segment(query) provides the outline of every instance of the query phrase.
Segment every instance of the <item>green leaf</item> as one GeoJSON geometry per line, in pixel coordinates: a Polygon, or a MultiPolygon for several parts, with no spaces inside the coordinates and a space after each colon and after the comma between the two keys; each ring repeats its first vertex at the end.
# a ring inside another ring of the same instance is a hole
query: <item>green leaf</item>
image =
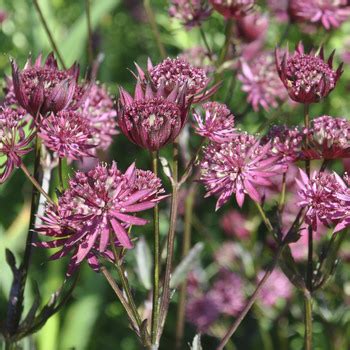
{"type": "Polygon", "coordinates": [[[136,272],[140,281],[147,290],[150,290],[152,286],[151,281],[152,263],[152,259],[150,250],[148,245],[144,237],[142,237],[137,241],[134,253],[136,261],[136,272]]]}

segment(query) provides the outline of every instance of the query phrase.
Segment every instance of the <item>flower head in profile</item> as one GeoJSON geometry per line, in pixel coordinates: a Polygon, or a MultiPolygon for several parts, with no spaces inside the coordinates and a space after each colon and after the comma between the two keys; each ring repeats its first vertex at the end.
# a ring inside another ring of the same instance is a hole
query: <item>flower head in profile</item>
{"type": "Polygon", "coordinates": [[[14,94],[18,103],[22,107],[35,118],[40,114],[44,115],[50,112],[57,112],[69,107],[74,108],[78,106],[82,99],[84,88],[78,85],[79,67],[75,64],[67,70],[59,70],[56,59],[52,53],[47,58],[42,66],[42,58],[40,54],[33,64],[30,57],[22,71],[19,69],[15,61],[11,61],[12,67],[12,78],[14,94]]]}
{"type": "Polygon", "coordinates": [[[31,144],[35,134],[30,130],[26,133],[24,128],[25,124],[25,116],[17,111],[7,107],[0,110],[0,158],[2,158],[0,161],[0,184],[5,182],[9,177],[15,168],[17,168],[21,166],[23,156],[30,152],[32,149],[31,144]]]}
{"type": "Polygon", "coordinates": [[[235,122],[233,115],[226,105],[216,102],[209,102],[202,105],[205,112],[204,121],[199,111],[193,112],[193,116],[197,124],[195,127],[195,132],[203,137],[206,137],[210,140],[219,143],[228,142],[238,133],[234,127],[235,122]]]}
{"type": "Polygon", "coordinates": [[[280,157],[271,155],[271,144],[260,145],[260,141],[253,136],[244,133],[239,134],[228,143],[219,144],[211,143],[205,148],[203,158],[200,164],[201,172],[200,180],[204,183],[207,191],[206,197],[217,194],[218,198],[216,209],[218,209],[229,200],[232,195],[235,195],[238,205],[242,206],[246,194],[255,201],[260,202],[262,197],[257,188],[271,185],[269,178],[275,175],[283,173],[286,169],[284,165],[280,163],[280,157]]]}
{"type": "Polygon", "coordinates": [[[186,86],[179,89],[178,85],[174,86],[173,91],[165,98],[162,93],[162,89],[154,91],[149,83],[144,92],[139,80],[136,86],[134,98],[122,88],[120,90],[120,97],[118,107],[118,123],[121,130],[128,139],[141,147],[154,151],[158,150],[175,139],[179,134],[183,127],[187,119],[188,109],[186,101],[186,86]]]}
{"type": "Polygon", "coordinates": [[[342,23],[349,19],[350,15],[350,8],[348,0],[311,0],[307,1],[299,0],[290,0],[289,11],[294,19],[298,21],[305,22],[309,22],[321,25],[327,30],[330,30],[334,28],[338,28],[342,23]]]}
{"type": "Polygon", "coordinates": [[[278,73],[291,99],[297,102],[307,104],[318,102],[327,95],[335,88],[336,84],[342,73],[342,63],[335,72],[333,69],[333,52],[326,63],[324,59],[323,47],[318,55],[311,53],[305,54],[303,44],[299,43],[294,53],[291,56],[288,51],[284,54],[281,60],[279,50],[276,49],[276,64],[278,73]]]}
{"type": "Polygon", "coordinates": [[[247,99],[256,112],[261,107],[267,110],[278,107],[278,101],[284,101],[287,99],[288,95],[281,82],[276,69],[273,56],[270,52],[263,52],[249,62],[249,63],[242,59],[241,62],[241,70],[237,78],[242,82],[242,90],[248,94],[247,99]]]}
{"type": "Polygon", "coordinates": [[[249,13],[250,13],[256,1],[252,0],[209,0],[214,9],[221,14],[226,18],[231,18],[238,19],[245,16],[249,13]]]}
{"type": "Polygon", "coordinates": [[[169,9],[169,14],[170,16],[178,19],[189,29],[195,26],[201,25],[201,23],[207,19],[211,15],[211,10],[203,0],[170,0],[171,5],[169,9]]]}
{"type": "Polygon", "coordinates": [[[309,131],[308,130],[307,135],[309,142],[308,148],[304,150],[302,156],[306,159],[328,159],[350,158],[350,122],[344,118],[336,118],[329,116],[322,116],[312,120],[309,131]]]}
{"type": "Polygon", "coordinates": [[[92,134],[93,130],[90,128],[90,124],[84,115],[77,111],[71,111],[67,110],[56,113],[52,113],[40,121],[38,129],[38,134],[47,148],[53,152],[55,152],[59,158],[67,158],[73,160],[84,157],[92,156],[91,150],[94,146],[93,143],[92,134]]]}
{"type": "Polygon", "coordinates": [[[130,225],[145,225],[148,221],[133,214],[152,208],[164,197],[160,181],[153,173],[136,169],[133,163],[124,174],[118,169],[115,162],[109,167],[103,163],[86,173],[78,172],[69,182],[69,187],[59,199],[57,206],[48,205],[42,219],[43,223],[36,231],[54,239],[47,242],[36,243],[36,246],[48,248],[59,248],[61,249],[50,258],[57,259],[67,255],[73,253],[67,273],[69,276],[83,260],[87,259],[90,265],[95,268],[98,264],[98,257],[101,255],[111,259],[111,243],[129,249],[133,247],[128,231],[130,225]]]}
{"type": "Polygon", "coordinates": [[[258,12],[254,12],[237,20],[237,32],[240,38],[247,42],[252,42],[259,39],[263,39],[267,31],[269,25],[269,21],[267,16],[258,12]]]}

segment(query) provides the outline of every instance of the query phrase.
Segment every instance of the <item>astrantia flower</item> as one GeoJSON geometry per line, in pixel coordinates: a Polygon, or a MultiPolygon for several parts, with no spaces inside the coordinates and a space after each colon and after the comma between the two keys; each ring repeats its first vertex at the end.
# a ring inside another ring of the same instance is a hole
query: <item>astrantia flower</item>
{"type": "Polygon", "coordinates": [[[113,137],[118,133],[116,129],[117,123],[116,119],[117,113],[112,99],[104,87],[95,83],[92,83],[81,109],[89,121],[92,132],[93,142],[98,149],[106,150],[113,142],[113,137]]]}
{"type": "Polygon", "coordinates": [[[109,248],[111,235],[114,244],[129,249],[133,246],[127,230],[132,225],[145,225],[148,221],[132,214],[152,208],[164,197],[160,180],[154,174],[136,169],[133,163],[123,174],[117,167],[114,162],[111,167],[102,164],[87,173],[78,172],[69,182],[69,187],[59,199],[57,206],[48,205],[42,220],[44,224],[36,230],[40,233],[53,238],[54,240],[35,244],[39,246],[49,248],[60,247],[61,249],[50,258],[57,259],[73,252],[68,271],[68,276],[85,258],[95,268],[99,254],[110,256],[109,248]]]}
{"type": "Polygon", "coordinates": [[[169,94],[165,99],[162,95],[162,91],[153,92],[152,87],[148,84],[144,93],[140,82],[138,82],[135,91],[135,95],[133,99],[124,89],[120,88],[120,97],[118,107],[118,121],[120,129],[128,139],[141,147],[148,149],[152,151],[158,150],[167,144],[175,140],[182,129],[187,119],[187,113],[188,109],[185,99],[186,89],[185,87],[180,90],[175,86],[173,92],[169,94]]]}
{"type": "Polygon", "coordinates": [[[318,55],[314,55],[313,53],[305,54],[303,44],[299,43],[294,53],[290,56],[288,51],[286,52],[281,61],[279,51],[276,49],[276,64],[279,75],[289,94],[289,95],[294,101],[306,104],[317,102],[328,95],[335,87],[338,80],[342,73],[342,63],[335,72],[332,67],[334,51],[326,63],[324,60],[323,48],[318,55]]]}
{"type": "Polygon", "coordinates": [[[289,20],[288,7],[289,0],[268,0],[267,3],[268,6],[271,11],[275,16],[278,22],[286,22],[289,20]]]}
{"type": "Polygon", "coordinates": [[[199,25],[209,17],[211,13],[211,9],[206,5],[205,1],[201,0],[170,0],[171,5],[169,9],[169,15],[178,19],[188,28],[199,25]]]}
{"type": "Polygon", "coordinates": [[[77,84],[79,73],[79,68],[76,63],[69,70],[59,70],[55,57],[51,52],[42,67],[42,58],[40,54],[33,65],[30,57],[27,62],[23,70],[21,72],[16,63],[12,60],[12,76],[14,92],[18,103],[34,117],[39,113],[43,115],[49,112],[57,112],[67,108],[69,105],[72,109],[78,106],[82,98],[83,92],[83,88],[77,84]]]}
{"type": "Polygon", "coordinates": [[[81,112],[71,111],[61,111],[56,114],[52,113],[48,116],[42,119],[39,124],[39,130],[38,134],[47,148],[56,153],[58,157],[75,160],[82,157],[91,156],[91,148],[94,148],[92,137],[92,129],[90,128],[90,124],[86,117],[81,112]]]}
{"type": "Polygon", "coordinates": [[[260,143],[254,136],[246,134],[238,134],[231,142],[222,144],[210,143],[204,150],[203,158],[200,164],[201,172],[200,180],[204,183],[207,191],[206,197],[213,195],[219,196],[216,207],[216,209],[220,208],[234,193],[239,206],[242,206],[246,194],[255,201],[260,202],[262,197],[257,188],[271,185],[269,178],[285,171],[285,166],[279,163],[279,157],[271,156],[271,146],[269,143],[263,146],[260,143]]]}
{"type": "Polygon", "coordinates": [[[204,103],[203,108],[205,112],[205,120],[202,119],[202,117],[198,111],[193,113],[193,116],[197,124],[195,127],[195,132],[200,135],[207,138],[212,141],[219,143],[228,142],[238,133],[234,127],[234,117],[230,110],[228,109],[226,105],[216,102],[209,102],[205,104],[204,103]]]}
{"type": "Polygon", "coordinates": [[[293,18],[299,21],[305,21],[314,23],[322,25],[325,29],[329,30],[333,28],[337,28],[350,17],[350,8],[349,4],[347,0],[311,0],[307,1],[299,0],[290,0],[289,10],[293,18]]]}
{"type": "Polygon", "coordinates": [[[234,210],[230,210],[224,214],[220,221],[220,225],[224,231],[226,235],[235,237],[240,240],[240,239],[244,240],[249,239],[251,235],[251,231],[249,228],[249,222],[245,216],[241,212],[234,210]]]}
{"type": "Polygon", "coordinates": [[[309,131],[307,135],[309,143],[308,148],[303,151],[303,158],[310,159],[329,159],[350,158],[350,122],[343,118],[336,118],[329,116],[322,116],[312,120],[309,131]]]}
{"type": "Polygon", "coordinates": [[[255,111],[258,111],[260,106],[267,110],[271,108],[276,108],[278,105],[278,101],[285,101],[288,96],[279,78],[275,65],[273,56],[270,52],[266,52],[259,55],[249,63],[243,60],[241,62],[241,71],[237,78],[242,82],[242,90],[248,93],[247,99],[255,111]]]}
{"type": "Polygon", "coordinates": [[[342,192],[345,186],[345,185],[341,179],[336,173],[314,172],[309,179],[305,172],[300,169],[300,179],[296,178],[296,181],[299,188],[298,195],[300,199],[297,205],[302,208],[306,208],[305,222],[311,226],[315,232],[319,221],[328,226],[333,222],[335,213],[336,213],[341,205],[340,200],[337,196],[337,193],[342,192]]]}
{"type": "Polygon", "coordinates": [[[11,174],[13,170],[21,165],[23,156],[32,150],[31,143],[35,135],[35,134],[30,131],[25,134],[23,120],[24,116],[9,108],[0,109],[0,158],[3,158],[0,163],[0,184],[5,182],[11,174]]]}
{"type": "Polygon", "coordinates": [[[224,16],[226,18],[233,18],[238,19],[248,14],[252,9],[256,1],[252,0],[209,0],[212,5],[214,9],[224,16]]]}
{"type": "Polygon", "coordinates": [[[240,38],[247,42],[251,42],[260,39],[264,37],[268,29],[269,21],[267,16],[257,12],[253,13],[241,18],[237,22],[237,31],[240,38]]]}

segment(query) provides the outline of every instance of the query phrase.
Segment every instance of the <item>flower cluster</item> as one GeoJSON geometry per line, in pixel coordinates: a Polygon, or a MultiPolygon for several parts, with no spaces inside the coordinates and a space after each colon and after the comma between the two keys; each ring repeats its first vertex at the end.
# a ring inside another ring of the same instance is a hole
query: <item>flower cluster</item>
{"type": "Polygon", "coordinates": [[[111,244],[129,249],[133,246],[127,229],[132,225],[145,225],[148,221],[131,214],[146,210],[155,206],[164,197],[160,181],[153,173],[136,169],[133,163],[124,174],[118,168],[114,162],[110,167],[101,164],[87,173],[77,172],[69,182],[69,187],[59,199],[58,205],[48,205],[42,219],[43,223],[36,231],[54,239],[50,241],[35,243],[38,247],[53,248],[60,247],[60,250],[50,258],[57,259],[67,255],[73,251],[73,256],[70,262],[67,275],[70,275],[85,258],[93,268],[98,267],[98,259],[100,255],[113,260],[111,244]]]}
{"type": "Polygon", "coordinates": [[[252,9],[256,1],[252,0],[210,0],[210,2],[214,9],[224,16],[226,18],[233,18],[238,19],[242,17],[247,15],[252,9]]]}

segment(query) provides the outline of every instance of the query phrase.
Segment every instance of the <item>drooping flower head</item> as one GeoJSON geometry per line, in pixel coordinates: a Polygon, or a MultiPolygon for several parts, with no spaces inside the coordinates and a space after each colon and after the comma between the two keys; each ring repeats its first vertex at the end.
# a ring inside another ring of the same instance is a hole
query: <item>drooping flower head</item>
{"type": "Polygon", "coordinates": [[[118,107],[118,123],[121,130],[128,139],[141,147],[154,151],[158,150],[175,139],[179,134],[183,127],[187,119],[188,107],[186,101],[186,87],[179,88],[177,84],[172,91],[167,97],[164,97],[161,88],[154,92],[150,84],[147,84],[145,93],[139,80],[135,89],[135,94],[134,98],[122,88],[120,90],[120,97],[118,107]]]}
{"type": "Polygon", "coordinates": [[[59,158],[67,158],[71,160],[75,160],[83,157],[92,156],[92,151],[90,150],[94,147],[92,135],[93,130],[90,126],[90,124],[86,117],[81,112],[75,111],[64,110],[57,113],[52,113],[40,121],[38,129],[38,134],[47,148],[53,152],[55,152],[59,158]]]}
{"type": "Polygon", "coordinates": [[[194,112],[193,116],[197,124],[195,127],[195,132],[203,137],[207,137],[211,141],[219,143],[228,142],[237,134],[237,130],[234,127],[235,124],[233,115],[226,105],[216,102],[209,102],[202,105],[205,112],[204,121],[199,111],[194,112]]]}
{"type": "Polygon", "coordinates": [[[78,106],[82,99],[84,89],[78,85],[79,68],[77,64],[73,64],[73,66],[67,70],[59,70],[56,59],[52,53],[47,58],[43,66],[42,63],[42,58],[40,54],[33,64],[30,57],[23,70],[19,69],[15,61],[11,61],[12,67],[12,79],[14,92],[17,102],[35,118],[39,113],[44,115],[50,112],[58,112],[68,107],[75,108],[78,106]]]}
{"type": "Polygon", "coordinates": [[[42,219],[43,223],[36,231],[54,239],[47,242],[36,243],[36,246],[51,248],[62,248],[50,258],[57,259],[73,252],[67,274],[70,275],[85,258],[93,268],[97,268],[99,254],[111,258],[110,243],[129,249],[133,247],[128,231],[130,225],[145,225],[148,220],[132,215],[153,207],[164,198],[160,180],[152,173],[136,169],[133,163],[124,174],[118,168],[114,162],[111,167],[101,164],[87,173],[77,172],[69,182],[69,187],[59,199],[57,206],[48,205],[42,219]]]}
{"type": "Polygon", "coordinates": [[[258,12],[254,12],[237,20],[237,32],[239,36],[243,41],[248,42],[252,42],[259,39],[263,39],[268,29],[269,21],[267,16],[258,12]]]}
{"type": "Polygon", "coordinates": [[[248,94],[247,99],[256,112],[261,107],[267,110],[278,107],[278,101],[285,101],[288,96],[286,91],[283,86],[277,73],[272,53],[268,52],[263,52],[257,56],[248,63],[244,60],[241,60],[241,71],[237,78],[242,82],[242,90],[248,94]]]}
{"type": "Polygon", "coordinates": [[[211,9],[207,5],[205,1],[201,0],[170,0],[171,5],[169,9],[169,14],[170,16],[178,19],[189,29],[195,26],[199,25],[209,17],[211,13],[211,9]]]}
{"type": "Polygon", "coordinates": [[[284,54],[281,61],[279,52],[276,48],[276,64],[279,75],[292,100],[297,102],[307,104],[318,102],[323,98],[325,98],[335,87],[338,80],[342,73],[342,63],[335,72],[333,69],[333,60],[334,52],[333,52],[326,63],[322,47],[318,55],[312,53],[308,54],[305,53],[302,43],[299,43],[294,53],[291,56],[288,51],[284,54]]]}
{"type": "Polygon", "coordinates": [[[308,148],[303,151],[303,158],[308,159],[328,159],[350,158],[350,122],[343,118],[336,118],[329,116],[322,116],[312,120],[309,131],[308,131],[307,135],[309,143],[308,148]]]}
{"type": "Polygon", "coordinates": [[[0,158],[2,158],[0,162],[0,184],[5,182],[11,174],[15,168],[17,168],[21,166],[23,156],[32,150],[31,143],[35,135],[30,129],[26,132],[24,128],[25,124],[25,116],[17,111],[8,107],[0,109],[0,158]]]}
{"type": "Polygon", "coordinates": [[[331,30],[333,28],[337,28],[350,17],[350,8],[348,0],[311,0],[307,1],[299,0],[290,0],[289,5],[289,11],[292,18],[298,21],[305,22],[309,22],[321,25],[327,30],[331,30]]]}
{"type": "Polygon", "coordinates": [[[226,18],[233,18],[238,19],[242,17],[247,15],[252,9],[256,1],[252,0],[210,0],[210,2],[214,9],[224,16],[226,18]]]}
{"type": "Polygon", "coordinates": [[[219,196],[216,207],[216,209],[220,208],[234,194],[236,198],[238,205],[242,207],[246,193],[255,201],[261,202],[261,195],[257,189],[257,185],[262,187],[271,185],[269,178],[285,171],[285,166],[279,162],[280,157],[271,155],[271,146],[269,143],[263,146],[260,143],[254,136],[243,133],[239,134],[228,143],[219,144],[211,143],[205,148],[203,158],[200,164],[201,172],[200,180],[204,183],[207,191],[206,197],[213,195],[219,196]]]}

